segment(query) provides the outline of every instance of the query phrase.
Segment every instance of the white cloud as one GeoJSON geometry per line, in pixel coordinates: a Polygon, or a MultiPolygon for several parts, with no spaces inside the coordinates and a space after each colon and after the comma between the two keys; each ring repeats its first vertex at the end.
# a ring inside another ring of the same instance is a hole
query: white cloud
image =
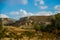
{"type": "Polygon", "coordinates": [[[29,12],[28,12],[25,10],[21,9],[20,12],[21,15],[22,13],[22,17],[29,16],[35,15],[33,13],[29,12]]]}
{"type": "Polygon", "coordinates": [[[47,6],[40,6],[41,9],[45,9],[49,7],[47,6]]]}
{"type": "Polygon", "coordinates": [[[13,16],[16,18],[24,17],[29,16],[49,16],[54,14],[50,11],[43,11],[35,13],[29,12],[25,11],[27,10],[20,9],[20,12],[12,12],[12,14],[16,14],[17,15],[18,13],[18,16],[13,16]]]}
{"type": "Polygon", "coordinates": [[[39,12],[35,15],[40,16],[48,16],[52,15],[52,12],[48,11],[49,12],[43,11],[41,12],[39,12]]]}
{"type": "Polygon", "coordinates": [[[35,15],[33,13],[29,12],[29,15],[35,15]]]}
{"type": "Polygon", "coordinates": [[[55,14],[60,13],[60,11],[55,11],[54,15],[55,14]]]}
{"type": "Polygon", "coordinates": [[[56,5],[54,8],[58,11],[60,11],[60,5],[56,5]]]}
{"type": "Polygon", "coordinates": [[[45,5],[44,0],[35,0],[35,6],[40,7],[38,8],[45,9],[49,7],[45,5]]]}
{"type": "Polygon", "coordinates": [[[44,1],[42,0],[40,0],[40,4],[44,4],[44,1]]]}
{"type": "Polygon", "coordinates": [[[21,8],[20,12],[22,15],[22,17],[29,16],[48,16],[53,15],[51,11],[45,11],[34,13],[28,12],[22,9],[21,8]]]}
{"type": "Polygon", "coordinates": [[[19,15],[19,12],[10,12],[10,14],[15,15],[19,15]]]}
{"type": "Polygon", "coordinates": [[[4,14],[0,14],[0,18],[10,18],[8,16],[4,14]]]}
{"type": "Polygon", "coordinates": [[[55,14],[60,13],[60,5],[55,5],[54,9],[55,7],[55,14]]]}
{"type": "Polygon", "coordinates": [[[55,11],[58,13],[60,13],[60,11],[55,11]]]}
{"type": "MultiPolygon", "coordinates": [[[[20,9],[20,11],[15,12],[11,12],[12,15],[13,13],[14,18],[16,18],[16,19],[21,17],[32,16],[49,16],[54,14],[50,11],[43,11],[34,13],[30,12],[25,11],[27,10],[20,9]],[[14,15],[15,15],[16,16],[14,16],[14,15]]],[[[56,13],[55,12],[55,14],[56,14],[56,13]]]]}
{"type": "Polygon", "coordinates": [[[20,12],[23,16],[27,16],[27,12],[25,10],[21,9],[20,12]]]}

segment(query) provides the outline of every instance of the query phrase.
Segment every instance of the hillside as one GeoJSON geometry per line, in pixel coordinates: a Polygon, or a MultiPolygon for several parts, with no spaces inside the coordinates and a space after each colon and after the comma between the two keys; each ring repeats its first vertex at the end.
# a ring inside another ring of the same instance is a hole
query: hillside
{"type": "Polygon", "coordinates": [[[7,18],[0,18],[0,24],[1,22],[3,26],[4,25],[15,22],[16,20],[15,19],[7,18]]]}
{"type": "MultiPolygon", "coordinates": [[[[52,16],[29,16],[29,17],[23,17],[16,21],[15,21],[13,19],[10,19],[10,18],[8,19],[8,18],[5,18],[3,19],[2,18],[0,19],[1,22],[0,23],[4,24],[4,30],[2,30],[3,32],[2,33],[3,34],[2,37],[4,37],[4,40],[6,38],[6,39],[8,38],[11,39],[12,38],[13,40],[15,40],[15,39],[20,39],[22,37],[23,40],[25,40],[25,39],[29,39],[29,36],[31,40],[31,37],[32,37],[32,40],[38,40],[39,39],[40,40],[41,39],[41,40],[50,40],[51,39],[51,40],[57,40],[58,39],[59,40],[60,39],[60,30],[57,30],[54,24],[56,22],[52,21],[54,23],[51,25],[51,18],[52,16]],[[35,23],[37,23],[36,25],[35,23]],[[50,24],[50,25],[49,24],[50,24]],[[36,38],[36,39],[35,39],[36,38]]],[[[57,19],[56,19],[57,20],[57,19]]],[[[1,35],[0,36],[1,36],[1,35]]]]}
{"type": "Polygon", "coordinates": [[[51,16],[30,16],[28,17],[23,17],[18,20],[16,20],[9,18],[2,18],[2,22],[4,25],[5,26],[11,26],[15,27],[28,28],[33,28],[35,22],[38,22],[40,24],[50,24],[51,22],[50,23],[51,19],[51,16]]]}
{"type": "Polygon", "coordinates": [[[17,26],[18,24],[18,26],[23,25],[27,25],[35,23],[33,22],[44,23],[50,23],[51,19],[51,16],[30,16],[28,17],[23,17],[16,21],[13,25],[17,26]]]}
{"type": "Polygon", "coordinates": [[[50,22],[51,16],[32,16],[28,19],[34,20],[32,21],[37,21],[46,22],[50,22]]]}

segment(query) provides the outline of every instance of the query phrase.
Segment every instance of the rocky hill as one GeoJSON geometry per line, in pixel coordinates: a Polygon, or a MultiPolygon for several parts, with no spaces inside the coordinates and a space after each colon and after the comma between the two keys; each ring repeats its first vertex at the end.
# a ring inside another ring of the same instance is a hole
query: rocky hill
{"type": "Polygon", "coordinates": [[[35,21],[46,22],[50,22],[50,20],[51,16],[32,16],[28,19],[35,21]]]}
{"type": "Polygon", "coordinates": [[[51,19],[51,16],[31,16],[27,17],[23,17],[18,20],[14,23],[12,24],[16,26],[19,25],[17,26],[24,25],[29,25],[35,23],[33,22],[37,22],[41,24],[42,23],[46,23],[46,24],[50,23],[51,19]]]}
{"type": "Polygon", "coordinates": [[[16,21],[14,19],[8,18],[0,18],[0,24],[1,22],[3,26],[4,25],[11,23],[14,23],[16,21]]]}
{"type": "Polygon", "coordinates": [[[28,17],[23,17],[16,21],[16,20],[10,18],[0,18],[1,19],[2,19],[2,23],[3,23],[8,26],[12,26],[10,25],[15,26],[19,26],[24,25],[28,25],[32,24],[33,26],[34,22],[37,22],[41,24],[42,23],[44,23],[49,24],[51,20],[51,16],[30,16],[28,17]]]}

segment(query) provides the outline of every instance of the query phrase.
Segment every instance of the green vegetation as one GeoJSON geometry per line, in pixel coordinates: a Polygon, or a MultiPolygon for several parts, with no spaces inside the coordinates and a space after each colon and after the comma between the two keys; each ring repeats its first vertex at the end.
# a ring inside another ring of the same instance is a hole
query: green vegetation
{"type": "Polygon", "coordinates": [[[55,18],[55,24],[58,30],[59,28],[60,30],[60,13],[56,15],[55,16],[56,20],[55,18]]]}
{"type": "Polygon", "coordinates": [[[35,21],[34,28],[37,32],[38,31],[44,31],[44,30],[46,26],[46,24],[40,24],[36,22],[35,21]]]}
{"type": "MultiPolygon", "coordinates": [[[[19,40],[22,40],[22,38],[26,37],[24,36],[28,37],[28,40],[32,39],[33,37],[37,37],[38,40],[41,40],[39,39],[44,40],[43,38],[53,38],[50,40],[54,40],[52,39],[54,38],[58,37],[56,38],[60,37],[60,13],[57,14],[51,17],[53,18],[50,19],[51,23],[49,24],[41,23],[40,25],[38,22],[34,21],[33,26],[33,30],[36,30],[34,32],[28,31],[18,32],[14,32],[17,31],[13,29],[12,31],[8,30],[8,28],[4,28],[2,31],[3,26],[2,28],[2,21],[0,21],[0,40],[5,38],[6,37],[11,39],[9,40],[12,40],[12,38],[17,40],[21,39],[19,40]],[[14,31],[13,32],[13,30],[14,30],[14,31]],[[8,33],[8,34],[7,35],[7,33],[8,33]],[[19,34],[18,35],[18,33],[19,33],[19,34]]],[[[15,27],[18,28],[20,27],[15,27]]],[[[0,20],[1,20],[1,19],[0,18],[0,20]]],[[[12,28],[11,27],[11,29],[12,29],[12,28]]],[[[32,29],[31,28],[31,30],[32,30],[32,29]]]]}
{"type": "Polygon", "coordinates": [[[60,13],[57,14],[53,16],[52,16],[51,20],[51,24],[45,25],[47,24],[43,24],[39,25],[38,23],[35,23],[34,28],[36,31],[46,32],[51,33],[55,33],[56,36],[59,35],[60,31],[59,33],[60,27],[60,13]],[[56,32],[53,31],[54,29],[55,31],[56,32]]]}
{"type": "Polygon", "coordinates": [[[2,23],[0,23],[0,31],[2,28],[2,23]]]}
{"type": "Polygon", "coordinates": [[[2,19],[0,17],[0,33],[1,33],[3,29],[2,24],[2,19]]]}

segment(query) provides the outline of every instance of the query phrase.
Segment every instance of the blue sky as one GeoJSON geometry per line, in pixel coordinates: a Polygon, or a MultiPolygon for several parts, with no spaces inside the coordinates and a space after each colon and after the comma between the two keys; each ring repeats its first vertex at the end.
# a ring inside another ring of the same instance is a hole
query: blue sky
{"type": "Polygon", "coordinates": [[[1,17],[8,17],[12,18],[17,19],[21,17],[29,16],[36,15],[42,15],[47,16],[52,14],[56,14],[56,13],[60,12],[60,0],[0,0],[0,13],[1,17]]]}

